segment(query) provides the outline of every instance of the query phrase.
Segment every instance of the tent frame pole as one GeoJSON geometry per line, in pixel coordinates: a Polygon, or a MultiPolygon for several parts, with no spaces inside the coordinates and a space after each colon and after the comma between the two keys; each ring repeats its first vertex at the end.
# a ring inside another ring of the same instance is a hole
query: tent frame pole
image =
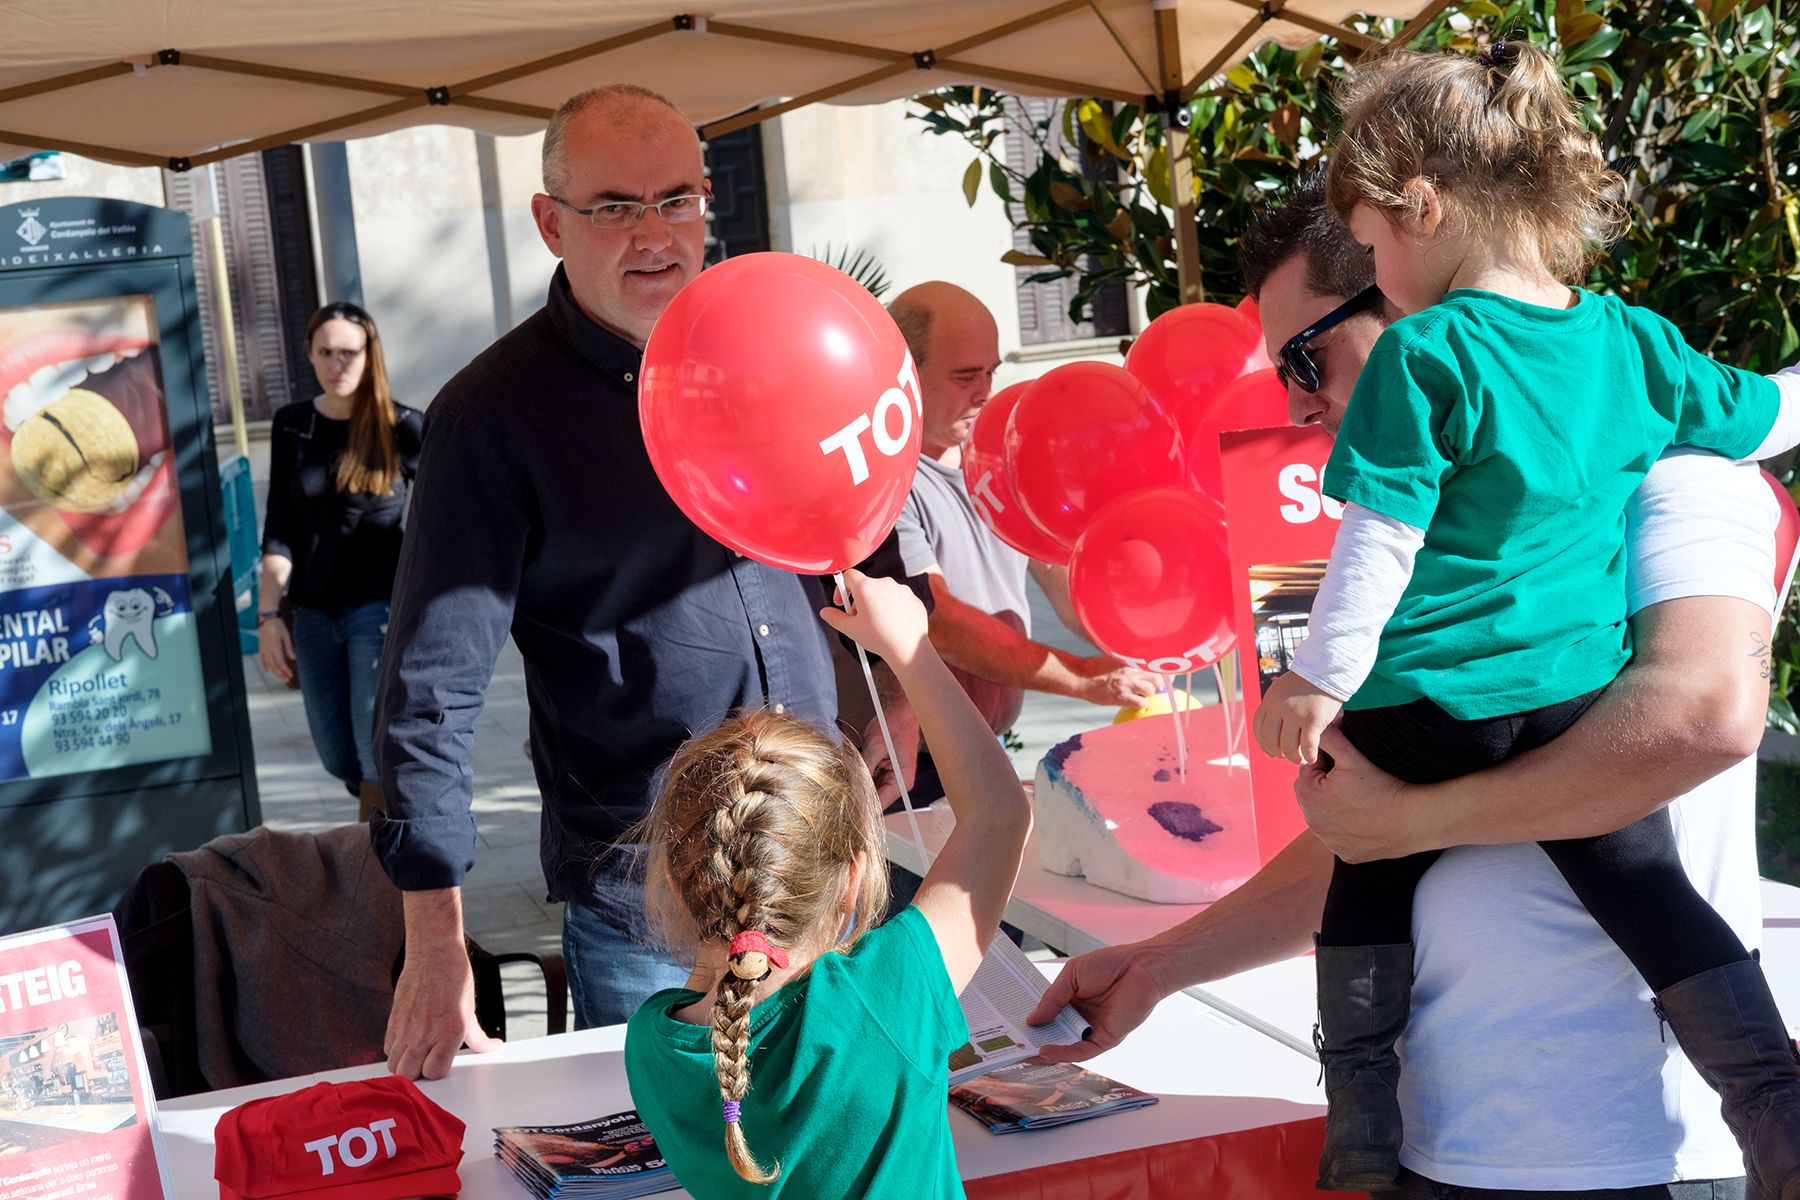
{"type": "MultiPolygon", "coordinates": [[[[1382,39],[1290,9],[1271,6],[1271,19],[1277,19],[1299,26],[1322,36],[1330,37],[1349,44],[1361,51],[1367,51],[1385,45],[1382,39]]],[[[1238,5],[1255,10],[1263,9],[1262,0],[1234,0],[1238,5]]]]}
{"type": "Polygon", "coordinates": [[[1173,230],[1177,263],[1178,303],[1185,304],[1202,302],[1206,298],[1198,255],[1194,176],[1188,125],[1191,119],[1187,104],[1190,94],[1182,85],[1182,65],[1178,12],[1173,0],[1152,0],[1163,105],[1165,152],[1169,168],[1171,197],[1175,214],[1173,230]]]}

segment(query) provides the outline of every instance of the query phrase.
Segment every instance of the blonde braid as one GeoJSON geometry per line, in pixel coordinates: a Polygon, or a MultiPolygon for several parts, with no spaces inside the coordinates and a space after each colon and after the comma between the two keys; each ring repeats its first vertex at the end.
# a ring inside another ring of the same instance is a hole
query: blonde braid
{"type": "MultiPolygon", "coordinates": [[[[758,872],[759,831],[757,819],[769,797],[757,784],[772,764],[756,756],[753,747],[741,749],[737,768],[726,789],[726,803],[716,810],[710,823],[712,871],[732,899],[731,912],[725,917],[723,935],[727,941],[746,929],[765,930],[765,908],[778,876],[758,872]]],[[[749,1021],[760,979],[742,979],[728,971],[719,986],[712,1017],[712,1046],[722,1101],[734,1105],[744,1100],[750,1084],[748,1059],[749,1021]]],[[[725,1148],[733,1168],[744,1180],[758,1184],[769,1183],[779,1176],[780,1165],[766,1170],[755,1157],[731,1108],[725,1126],[725,1148]]]]}

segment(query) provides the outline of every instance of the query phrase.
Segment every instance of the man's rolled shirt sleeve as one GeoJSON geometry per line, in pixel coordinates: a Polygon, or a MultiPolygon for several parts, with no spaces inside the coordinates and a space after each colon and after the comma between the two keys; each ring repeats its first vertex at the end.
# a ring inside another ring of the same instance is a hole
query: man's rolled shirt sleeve
{"type": "Polygon", "coordinates": [[[1467,451],[1479,413],[1454,369],[1388,333],[1376,344],[1353,393],[1324,473],[1323,493],[1344,503],[1354,503],[1419,530],[1428,528],[1438,506],[1440,487],[1467,451]]]}
{"type": "Polygon", "coordinates": [[[445,395],[428,411],[423,448],[397,575],[377,695],[376,755],[388,809],[371,823],[374,849],[390,879],[405,891],[459,886],[473,863],[476,838],[471,763],[474,729],[497,658],[512,625],[529,530],[527,496],[503,437],[445,395]]]}

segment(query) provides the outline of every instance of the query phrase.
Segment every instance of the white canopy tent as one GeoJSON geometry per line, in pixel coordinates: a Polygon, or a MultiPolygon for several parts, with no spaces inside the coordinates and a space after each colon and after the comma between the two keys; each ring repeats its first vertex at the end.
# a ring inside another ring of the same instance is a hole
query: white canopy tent
{"type": "MultiPolygon", "coordinates": [[[[671,0],[80,0],[72,5],[13,6],[0,47],[0,156],[55,148],[119,164],[181,170],[291,142],[355,137],[434,122],[508,135],[539,129],[565,96],[602,82],[638,83],[668,95],[710,137],[816,102],[863,103],[894,99],[953,84],[980,84],[1030,95],[1085,96],[1149,104],[1178,103],[1269,38],[1297,47],[1326,34],[1365,50],[1378,40],[1342,24],[1354,12],[1409,19],[1405,39],[1451,0],[715,0],[702,11],[671,0]]],[[[1178,219],[1191,209],[1184,131],[1170,130],[1178,219]]],[[[1198,298],[1197,269],[1183,252],[1182,290],[1198,298]]]]}

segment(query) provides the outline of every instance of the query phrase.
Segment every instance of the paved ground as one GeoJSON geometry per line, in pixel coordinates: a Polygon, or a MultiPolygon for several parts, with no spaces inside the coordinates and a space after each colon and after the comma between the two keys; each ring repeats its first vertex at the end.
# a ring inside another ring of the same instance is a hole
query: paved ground
{"type": "MultiPolygon", "coordinates": [[[[530,764],[522,752],[528,720],[521,660],[509,642],[500,660],[477,728],[474,749],[475,806],[479,839],[476,863],[464,889],[465,919],[468,934],[492,952],[559,950],[562,905],[546,903],[538,854],[539,800],[530,764]]],[[[356,820],[356,801],[321,769],[308,734],[300,695],[262,674],[253,657],[245,659],[259,787],[265,823],[279,829],[317,831],[356,820]]],[[[1027,778],[1046,749],[1070,734],[1105,722],[1112,713],[1078,701],[1033,693],[1016,728],[1026,747],[1014,757],[1027,778]]],[[[507,967],[508,1029],[510,1037],[534,1036],[544,1032],[544,1000],[534,968],[507,967]]],[[[1033,587],[1033,627],[1040,639],[1084,655],[1094,652],[1066,631],[1033,587]]]]}

